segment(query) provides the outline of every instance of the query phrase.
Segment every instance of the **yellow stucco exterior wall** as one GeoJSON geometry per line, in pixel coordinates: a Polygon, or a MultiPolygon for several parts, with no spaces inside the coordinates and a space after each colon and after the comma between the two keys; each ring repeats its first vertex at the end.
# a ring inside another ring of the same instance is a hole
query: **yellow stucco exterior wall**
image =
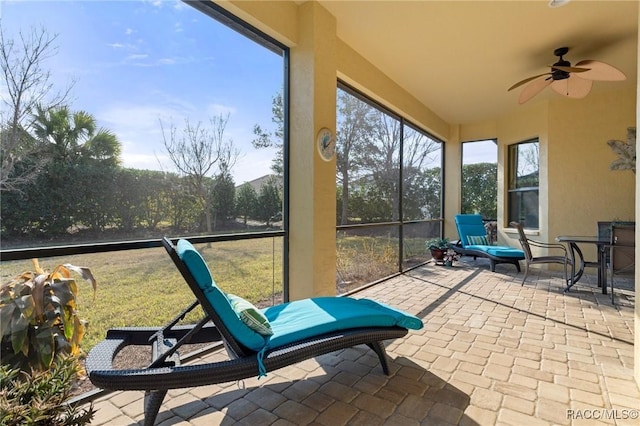
{"type": "MultiPolygon", "coordinates": [[[[610,171],[609,164],[617,157],[605,142],[611,139],[626,139],[627,127],[635,126],[635,114],[636,94],[632,91],[607,91],[593,94],[579,101],[559,98],[525,107],[497,120],[496,133],[498,140],[498,216],[500,240],[510,245],[518,246],[516,234],[507,229],[506,206],[507,172],[506,167],[509,145],[537,137],[540,144],[540,228],[535,237],[545,241],[553,241],[557,235],[595,235],[597,230],[596,221],[633,220],[635,213],[635,175],[629,171],[610,171]]],[[[595,248],[585,247],[585,254],[595,260],[595,248]]],[[[472,136],[472,132],[466,131],[466,137],[472,136]]]]}
{"type": "MultiPolygon", "coordinates": [[[[452,217],[460,208],[460,142],[493,138],[498,138],[498,215],[500,243],[518,246],[515,234],[507,228],[505,212],[507,179],[505,167],[508,145],[537,137],[540,143],[540,229],[536,237],[551,242],[558,234],[595,234],[597,220],[640,219],[636,201],[640,195],[640,179],[630,172],[609,170],[608,166],[616,157],[606,144],[609,139],[625,139],[627,127],[636,125],[640,118],[637,100],[640,86],[634,91],[593,92],[585,99],[578,101],[558,98],[522,106],[511,114],[487,122],[462,125],[445,122],[337,37],[335,20],[318,4],[286,1],[259,1],[234,0],[216,2],[223,7],[291,48],[292,61],[291,134],[291,173],[290,282],[292,299],[335,292],[335,162],[321,164],[312,146],[315,134],[321,125],[335,129],[335,87],[337,78],[342,79],[446,142],[445,236],[456,238],[452,217]]],[[[640,345],[635,345],[635,377],[640,384],[640,345]]],[[[640,341],[640,306],[636,303],[635,342],[640,341]]],[[[636,291],[640,290],[640,271],[636,270],[636,291]]],[[[586,256],[595,257],[595,251],[586,250],[586,256]]]]}
{"type": "MultiPolygon", "coordinates": [[[[635,175],[630,171],[613,171],[608,167],[617,157],[606,142],[611,139],[626,140],[628,127],[635,127],[635,114],[636,94],[632,91],[610,91],[603,93],[594,93],[578,102],[562,99],[551,103],[549,114],[549,179],[554,183],[550,189],[550,210],[554,213],[549,223],[549,233],[553,236],[563,233],[578,235],[596,234],[596,221],[633,220],[635,215],[635,175]]],[[[592,258],[596,258],[594,249],[592,258]]]]}
{"type": "Polygon", "coordinates": [[[299,22],[298,15],[299,9],[295,2],[289,1],[245,0],[224,0],[222,1],[213,1],[234,15],[248,23],[289,47],[295,46],[298,42],[299,32],[299,22]]]}
{"type": "Polygon", "coordinates": [[[399,114],[409,118],[417,125],[426,129],[446,141],[450,126],[356,52],[337,38],[335,18],[316,2],[305,2],[292,9],[292,2],[266,1],[223,1],[218,4],[252,25],[290,47],[291,62],[290,71],[290,160],[289,199],[290,203],[289,250],[289,296],[291,300],[314,296],[336,294],[335,161],[327,162],[321,160],[315,147],[315,136],[320,128],[327,127],[335,132],[336,94],[337,78],[342,79],[399,114]]]}
{"type": "MultiPolygon", "coordinates": [[[[500,241],[518,247],[517,235],[507,228],[506,203],[508,145],[538,137],[540,145],[540,228],[535,237],[545,241],[553,241],[557,235],[594,235],[597,231],[596,221],[633,220],[635,213],[635,175],[629,171],[610,171],[609,164],[617,157],[606,143],[610,139],[626,140],[627,127],[636,126],[635,114],[636,93],[628,90],[591,93],[586,99],[574,100],[557,97],[550,100],[525,106],[511,114],[500,118],[495,122],[496,136],[498,140],[498,217],[500,241]]],[[[494,123],[484,125],[462,126],[461,141],[487,138],[487,131],[494,123]]],[[[595,259],[595,248],[585,247],[585,256],[595,259]]]]}
{"type": "Polygon", "coordinates": [[[497,204],[498,238],[500,243],[515,247],[519,247],[516,234],[508,229],[507,206],[508,172],[507,168],[508,154],[508,147],[513,144],[526,141],[534,138],[538,138],[540,155],[539,162],[539,215],[540,233],[535,237],[544,240],[547,236],[545,235],[548,206],[547,157],[547,129],[548,105],[544,103],[539,103],[527,106],[505,117],[500,118],[497,122],[498,160],[498,200],[497,204]]]}
{"type": "MultiPolygon", "coordinates": [[[[640,387],[640,304],[635,303],[634,339],[634,373],[636,382],[640,387]]],[[[636,223],[640,223],[640,208],[638,208],[638,200],[640,200],[640,177],[636,172],[635,185],[635,194],[636,199],[635,208],[635,219],[636,223]]],[[[638,105],[638,99],[640,99],[640,60],[639,58],[637,69],[636,108],[636,130],[638,122],[640,124],[640,105],[638,105]]],[[[640,268],[635,268],[635,294],[640,294],[640,268]]],[[[637,266],[637,259],[640,259],[640,233],[636,232],[635,257],[637,266]]],[[[636,153],[640,152],[640,139],[636,138],[636,153]]],[[[640,31],[638,31],[638,45],[640,45],[640,31]]],[[[640,7],[637,14],[640,22],[640,7]]]]}
{"type": "Polygon", "coordinates": [[[414,97],[403,89],[396,83],[375,67],[358,53],[338,38],[338,53],[337,76],[344,81],[376,101],[419,126],[427,130],[433,135],[445,141],[449,139],[449,124],[440,118],[426,106],[422,104],[414,97]]]}
{"type": "Polygon", "coordinates": [[[336,25],[335,18],[316,3],[308,2],[300,7],[298,16],[300,24],[297,45],[290,49],[290,95],[289,202],[292,207],[289,211],[289,295],[291,300],[324,295],[336,295],[336,248],[335,215],[336,208],[335,185],[336,164],[335,157],[329,162],[320,157],[316,144],[316,134],[325,127],[335,134],[336,116],[335,112],[336,98],[336,25]]]}

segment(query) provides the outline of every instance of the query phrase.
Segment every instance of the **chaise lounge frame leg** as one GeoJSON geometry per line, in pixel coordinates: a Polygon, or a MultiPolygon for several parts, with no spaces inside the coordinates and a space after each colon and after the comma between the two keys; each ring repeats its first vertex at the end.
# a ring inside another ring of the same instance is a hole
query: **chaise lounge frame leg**
{"type": "Polygon", "coordinates": [[[378,341],[366,344],[377,354],[381,364],[381,366],[385,375],[389,375],[388,361],[388,357],[387,357],[385,348],[382,342],[378,341]]]}
{"type": "Polygon", "coordinates": [[[146,391],[144,398],[144,426],[153,426],[157,417],[159,410],[164,399],[167,393],[166,389],[162,390],[146,391]]]}

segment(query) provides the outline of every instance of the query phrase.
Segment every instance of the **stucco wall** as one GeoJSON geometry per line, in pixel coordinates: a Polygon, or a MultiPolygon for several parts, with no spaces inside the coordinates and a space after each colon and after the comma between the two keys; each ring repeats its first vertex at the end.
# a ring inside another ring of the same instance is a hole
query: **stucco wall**
{"type": "MultiPolygon", "coordinates": [[[[640,304],[635,303],[634,339],[634,375],[637,383],[640,387],[640,304]]],[[[637,70],[636,105],[636,129],[640,119],[640,106],[637,101],[640,96],[640,58],[639,56],[637,70]]],[[[640,268],[636,267],[635,278],[635,290],[636,296],[640,291],[640,268]]],[[[640,198],[640,178],[636,172],[635,187],[636,200],[640,198]]],[[[635,251],[636,265],[640,252],[640,233],[636,232],[636,253],[635,251]]],[[[640,222],[640,209],[638,209],[636,204],[635,215],[636,223],[640,222]]],[[[640,152],[640,139],[636,138],[636,153],[640,152]]],[[[640,31],[638,31],[638,42],[640,46],[640,31]]],[[[640,22],[640,7],[638,10],[638,17],[640,22]]]]}
{"type": "Polygon", "coordinates": [[[449,137],[449,124],[440,118],[399,85],[375,67],[358,53],[338,38],[337,49],[338,53],[337,76],[360,91],[388,108],[410,120],[417,125],[427,130],[435,136],[446,141],[449,137]]]}
{"type": "Polygon", "coordinates": [[[540,205],[539,216],[540,231],[536,238],[546,240],[547,222],[548,196],[547,150],[548,146],[548,111],[550,106],[545,102],[535,104],[529,105],[497,120],[498,158],[498,238],[500,243],[515,247],[519,247],[515,230],[508,228],[508,219],[506,213],[508,181],[508,171],[506,166],[508,159],[508,147],[515,143],[522,142],[538,137],[540,154],[539,200],[540,205]]]}
{"type": "Polygon", "coordinates": [[[215,1],[218,5],[224,8],[233,14],[289,47],[293,47],[298,43],[299,31],[299,22],[298,13],[299,9],[295,2],[288,1],[246,0],[231,0],[229,1],[215,1]]]}
{"type": "MultiPolygon", "coordinates": [[[[505,167],[509,145],[535,137],[539,138],[540,146],[540,229],[535,238],[552,242],[560,234],[595,235],[597,228],[596,221],[621,220],[633,220],[635,213],[635,175],[629,171],[610,171],[609,164],[617,158],[606,142],[611,139],[626,140],[627,127],[636,126],[636,92],[628,90],[614,90],[602,92],[593,92],[583,99],[575,100],[555,97],[550,100],[524,106],[513,113],[498,119],[495,126],[498,143],[498,219],[500,228],[499,235],[501,241],[510,245],[518,246],[516,235],[507,229],[506,208],[507,171],[505,167]]],[[[464,127],[461,131],[463,141],[486,136],[484,131],[481,136],[476,130],[494,125],[488,122],[487,126],[464,127]]],[[[595,248],[585,248],[585,255],[595,259],[595,248]]]]}
{"type": "MultiPolygon", "coordinates": [[[[417,125],[429,131],[437,137],[447,140],[449,136],[449,125],[426,106],[422,104],[413,96],[375,67],[357,52],[338,38],[336,42],[336,78],[341,78],[377,101],[396,112],[408,118],[417,125]]],[[[263,1],[233,0],[216,2],[221,6],[245,21],[290,47],[296,47],[300,41],[300,20],[301,8],[304,4],[298,5],[294,2],[284,1],[263,1]]],[[[327,35],[331,37],[336,37],[335,30],[327,35]]]]}
{"type": "MultiPolygon", "coordinates": [[[[640,108],[635,104],[640,86],[630,91],[593,92],[583,100],[568,100],[557,97],[547,101],[526,105],[509,115],[490,122],[461,126],[443,121],[345,44],[338,39],[336,43],[336,74],[349,82],[448,142],[447,153],[447,190],[445,194],[447,207],[445,219],[450,220],[460,207],[459,188],[459,172],[454,170],[455,165],[460,163],[460,142],[498,137],[498,156],[498,214],[500,242],[516,246],[515,235],[506,231],[505,205],[506,195],[505,163],[508,145],[535,137],[540,140],[540,239],[553,240],[558,234],[594,234],[599,220],[640,218],[640,212],[636,211],[636,193],[640,194],[639,179],[630,172],[610,171],[608,166],[616,157],[605,142],[610,139],[625,139],[627,127],[635,125],[640,119],[640,108]]],[[[231,0],[217,2],[239,17],[293,48],[300,42],[299,6],[296,2],[231,0]]],[[[635,346],[635,377],[640,383],[640,345],[635,346]]],[[[636,303],[636,343],[640,335],[640,308],[636,303]]],[[[587,251],[586,255],[593,258],[594,252],[587,251]]],[[[328,110],[326,105],[316,105],[321,109],[328,110]]],[[[640,235],[636,235],[636,241],[640,243],[640,235]]],[[[637,279],[636,289],[640,289],[637,279]]]]}
{"type": "Polygon", "coordinates": [[[608,167],[617,157],[606,142],[611,139],[626,140],[627,128],[635,125],[635,113],[636,95],[634,90],[593,93],[579,101],[560,99],[550,104],[549,115],[549,179],[552,184],[549,192],[551,217],[549,231],[551,235],[566,234],[583,235],[596,234],[596,221],[633,220],[635,213],[635,175],[630,171],[613,171],[608,167]]]}

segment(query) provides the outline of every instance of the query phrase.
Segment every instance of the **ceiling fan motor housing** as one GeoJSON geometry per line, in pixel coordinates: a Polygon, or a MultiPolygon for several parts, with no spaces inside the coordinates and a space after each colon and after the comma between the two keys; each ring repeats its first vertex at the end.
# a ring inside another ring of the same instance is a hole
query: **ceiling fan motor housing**
{"type": "MultiPolygon", "coordinates": [[[[553,63],[553,67],[558,66],[567,67],[571,67],[571,62],[564,60],[562,56],[568,53],[568,47],[561,47],[554,50],[554,55],[559,57],[559,61],[554,64],[553,63]]],[[[569,78],[569,72],[563,71],[552,67],[552,78],[554,81],[561,80],[569,78]]]]}
{"type": "MultiPolygon", "coordinates": [[[[570,73],[556,68],[552,68],[552,78],[554,81],[557,80],[561,80],[569,78],[570,73]]],[[[571,63],[565,60],[561,60],[552,65],[555,67],[556,66],[570,67],[571,63]]]]}

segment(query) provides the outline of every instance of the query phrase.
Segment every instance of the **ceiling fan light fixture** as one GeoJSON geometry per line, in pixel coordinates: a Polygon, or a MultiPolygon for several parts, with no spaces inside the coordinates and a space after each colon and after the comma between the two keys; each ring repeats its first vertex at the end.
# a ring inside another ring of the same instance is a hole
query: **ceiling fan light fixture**
{"type": "Polygon", "coordinates": [[[549,7],[553,8],[557,8],[565,5],[569,3],[571,1],[569,0],[550,0],[548,4],[549,7]]]}

